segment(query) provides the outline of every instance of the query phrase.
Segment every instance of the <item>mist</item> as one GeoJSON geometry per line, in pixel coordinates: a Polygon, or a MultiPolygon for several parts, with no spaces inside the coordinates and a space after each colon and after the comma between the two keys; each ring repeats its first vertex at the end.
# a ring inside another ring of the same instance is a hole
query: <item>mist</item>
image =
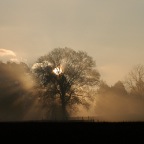
{"type": "Polygon", "coordinates": [[[119,88],[114,85],[115,86],[111,86],[111,87],[105,84],[105,88],[104,86],[100,86],[99,91],[98,89],[97,94],[94,95],[94,100],[91,104],[90,108],[87,110],[82,107],[80,107],[80,112],[76,114],[78,115],[76,116],[84,117],[88,118],[89,117],[93,118],[95,121],[107,121],[112,122],[139,121],[144,121],[144,98],[136,95],[133,95],[125,90],[125,87],[119,88]]]}
{"type": "Polygon", "coordinates": [[[0,66],[0,121],[15,121],[24,120],[39,119],[41,113],[40,111],[40,107],[36,93],[33,89],[35,84],[34,80],[31,75],[29,69],[26,64],[22,63],[15,63],[11,62],[3,63],[1,61],[0,66]]]}
{"type": "Polygon", "coordinates": [[[97,116],[99,120],[106,121],[144,121],[144,110],[143,112],[144,106],[144,100],[132,97],[127,97],[116,95],[109,95],[109,94],[105,96],[98,96],[97,99],[95,106],[95,113],[97,116]]]}
{"type": "MultiPolygon", "coordinates": [[[[24,63],[7,62],[7,63],[0,62],[0,121],[16,121],[39,120],[62,120],[62,110],[59,101],[53,102],[55,103],[51,102],[47,105],[45,107],[40,98],[42,94],[43,89],[37,86],[38,82],[32,73],[30,68],[24,63]]],[[[81,119],[88,118],[92,118],[96,121],[107,121],[111,122],[132,121],[144,121],[144,97],[138,93],[138,95],[132,91],[127,91],[123,83],[119,81],[112,86],[107,85],[105,81],[101,81],[99,86],[95,89],[91,90],[92,89],[84,88],[88,92],[83,95],[88,94],[92,98],[87,100],[89,107],[87,108],[81,105],[74,105],[74,112],[70,106],[68,110],[70,118],[77,117],[75,118],[81,119]]]]}

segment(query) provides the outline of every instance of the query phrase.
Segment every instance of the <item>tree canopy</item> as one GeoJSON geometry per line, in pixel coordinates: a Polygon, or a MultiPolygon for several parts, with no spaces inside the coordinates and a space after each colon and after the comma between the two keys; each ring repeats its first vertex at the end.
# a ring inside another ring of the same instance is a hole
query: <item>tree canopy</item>
{"type": "Polygon", "coordinates": [[[45,104],[49,106],[53,106],[57,104],[59,104],[62,110],[62,118],[64,119],[68,117],[68,110],[67,112],[68,107],[72,107],[76,104],[81,104],[87,107],[88,107],[88,103],[87,99],[90,98],[90,95],[87,95],[86,91],[90,88],[89,87],[97,86],[99,82],[100,76],[99,72],[97,71],[95,62],[92,57],[88,56],[86,52],[80,51],[74,51],[73,49],[67,48],[56,48],[46,55],[40,57],[37,61],[32,67],[32,69],[34,73],[39,80],[40,85],[43,89],[43,93],[41,96],[41,98],[45,104]]]}

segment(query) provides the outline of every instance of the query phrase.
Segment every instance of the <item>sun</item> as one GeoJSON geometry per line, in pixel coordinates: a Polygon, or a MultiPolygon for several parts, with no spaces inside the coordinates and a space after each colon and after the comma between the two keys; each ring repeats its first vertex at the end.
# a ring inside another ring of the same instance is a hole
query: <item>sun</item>
{"type": "Polygon", "coordinates": [[[56,75],[60,75],[62,72],[62,71],[61,67],[56,67],[53,71],[56,75]]]}

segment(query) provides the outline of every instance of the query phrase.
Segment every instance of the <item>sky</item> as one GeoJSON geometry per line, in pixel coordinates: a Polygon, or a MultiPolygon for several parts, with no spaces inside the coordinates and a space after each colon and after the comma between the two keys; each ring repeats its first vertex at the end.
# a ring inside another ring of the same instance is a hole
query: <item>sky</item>
{"type": "Polygon", "coordinates": [[[20,60],[30,64],[36,61],[38,57],[46,54],[56,47],[68,47],[73,49],[86,51],[89,55],[93,57],[96,62],[97,67],[101,75],[102,79],[106,81],[110,85],[112,85],[119,80],[123,80],[125,76],[132,68],[134,66],[138,64],[144,64],[144,0],[0,0],[0,60],[5,60],[9,59],[15,61],[20,60]]]}

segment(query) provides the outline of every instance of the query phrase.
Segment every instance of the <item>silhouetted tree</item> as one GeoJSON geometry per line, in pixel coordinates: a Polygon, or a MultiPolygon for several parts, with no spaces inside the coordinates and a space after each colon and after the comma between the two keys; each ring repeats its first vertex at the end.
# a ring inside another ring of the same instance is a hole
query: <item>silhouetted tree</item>
{"type": "Polygon", "coordinates": [[[101,80],[99,84],[99,86],[98,91],[97,89],[98,94],[103,94],[108,92],[109,90],[110,92],[110,87],[108,85],[105,81],[101,80]]]}
{"type": "Polygon", "coordinates": [[[123,83],[120,81],[117,82],[112,86],[111,87],[107,85],[107,83],[103,81],[101,81],[99,85],[99,87],[97,91],[99,96],[126,96],[127,94],[127,92],[123,83]]]}
{"type": "MultiPolygon", "coordinates": [[[[32,69],[35,74],[40,81],[40,83],[43,88],[43,95],[41,95],[41,98],[46,105],[55,107],[58,103],[62,110],[62,119],[67,119],[68,117],[67,106],[71,107],[71,109],[74,104],[81,104],[87,107],[88,107],[87,98],[90,98],[90,95],[87,95],[86,92],[88,87],[92,87],[98,85],[100,76],[99,72],[96,70],[95,66],[95,62],[92,58],[92,57],[88,56],[86,52],[80,51],[77,52],[72,49],[68,48],[56,48],[48,54],[44,56],[41,56],[33,66],[32,69]]],[[[54,120],[54,115],[53,118],[54,120]]]]}
{"type": "Polygon", "coordinates": [[[125,84],[129,90],[130,94],[142,97],[144,97],[144,66],[142,65],[137,65],[137,67],[136,65],[128,75],[125,81],[125,84]]]}
{"type": "Polygon", "coordinates": [[[118,94],[122,95],[126,95],[127,93],[127,92],[124,85],[121,81],[116,82],[112,87],[111,86],[112,91],[118,94]]]}

